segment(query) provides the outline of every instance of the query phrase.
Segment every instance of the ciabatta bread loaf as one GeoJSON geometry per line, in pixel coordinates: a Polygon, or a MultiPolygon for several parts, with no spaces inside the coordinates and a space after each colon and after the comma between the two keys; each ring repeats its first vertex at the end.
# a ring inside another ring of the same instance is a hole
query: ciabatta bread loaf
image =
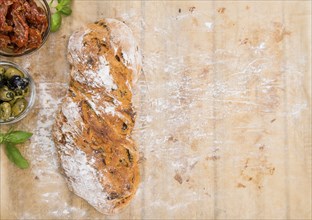
{"type": "Polygon", "coordinates": [[[135,114],[132,104],[132,87],[141,71],[141,58],[137,44],[131,31],[124,23],[114,19],[104,19],[88,25],[73,33],[69,40],[68,51],[68,59],[71,65],[71,74],[69,90],[60,107],[53,130],[54,141],[58,150],[61,165],[69,187],[73,192],[85,200],[99,211],[105,214],[112,214],[117,212],[122,208],[127,205],[136,192],[139,182],[138,151],[131,135],[135,120],[135,114]]]}

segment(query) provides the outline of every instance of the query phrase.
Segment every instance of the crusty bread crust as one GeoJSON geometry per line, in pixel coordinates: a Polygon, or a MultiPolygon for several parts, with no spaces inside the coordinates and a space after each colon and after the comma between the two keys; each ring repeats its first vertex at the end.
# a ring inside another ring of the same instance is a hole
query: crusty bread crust
{"type": "Polygon", "coordinates": [[[135,114],[132,104],[132,86],[140,74],[141,68],[141,58],[137,44],[130,29],[123,23],[114,19],[104,19],[88,25],[73,33],[69,40],[68,51],[68,59],[72,67],[71,72],[70,86],[67,95],[63,100],[53,128],[53,135],[55,144],[58,150],[61,166],[64,172],[69,188],[76,194],[81,197],[103,214],[114,214],[127,205],[137,190],[139,181],[138,152],[135,144],[131,137],[135,119],[135,114]]]}

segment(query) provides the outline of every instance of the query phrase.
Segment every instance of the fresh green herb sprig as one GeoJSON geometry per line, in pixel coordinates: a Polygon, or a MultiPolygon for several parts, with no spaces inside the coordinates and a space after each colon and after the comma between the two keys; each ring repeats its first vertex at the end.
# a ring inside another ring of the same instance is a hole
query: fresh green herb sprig
{"type": "Polygon", "coordinates": [[[5,152],[9,160],[15,164],[17,166],[22,169],[25,169],[29,167],[29,164],[27,160],[22,156],[20,152],[16,146],[18,144],[24,143],[26,141],[32,136],[32,133],[21,131],[14,131],[11,129],[6,133],[0,133],[0,144],[3,144],[5,147],[5,152]]]}
{"type": "Polygon", "coordinates": [[[60,28],[62,21],[62,15],[67,16],[71,15],[72,11],[71,6],[71,0],[57,0],[57,4],[53,4],[54,0],[51,0],[50,4],[49,2],[49,5],[51,9],[53,8],[56,10],[52,13],[51,20],[51,32],[56,32],[60,28]]]}

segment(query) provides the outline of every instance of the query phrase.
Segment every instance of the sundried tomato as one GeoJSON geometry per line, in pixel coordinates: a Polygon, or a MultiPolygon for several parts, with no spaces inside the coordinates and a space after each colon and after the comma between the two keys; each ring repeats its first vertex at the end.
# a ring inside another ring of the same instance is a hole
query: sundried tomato
{"type": "Polygon", "coordinates": [[[37,26],[43,24],[47,24],[47,18],[43,9],[37,6],[35,2],[33,0],[29,0],[24,3],[25,11],[25,16],[28,22],[33,25],[37,26]]]}
{"type": "Polygon", "coordinates": [[[37,48],[41,45],[43,36],[48,26],[48,19],[43,8],[38,7],[38,6],[34,0],[0,0],[0,48],[3,49],[8,48],[12,48],[16,51],[20,52],[26,49],[32,49],[37,48]]]}
{"type": "Polygon", "coordinates": [[[6,23],[6,16],[8,11],[9,5],[3,4],[1,2],[0,7],[0,31],[7,32],[13,31],[12,30],[13,28],[6,23]]]}
{"type": "Polygon", "coordinates": [[[10,37],[2,34],[0,34],[0,47],[2,48],[6,48],[10,42],[10,37]]]}
{"type": "Polygon", "coordinates": [[[29,28],[29,33],[28,44],[28,48],[32,49],[35,48],[39,47],[42,42],[42,40],[41,35],[39,30],[34,28],[29,28]]]}
{"type": "MultiPolygon", "coordinates": [[[[16,44],[19,47],[17,48],[25,47],[28,41],[29,27],[26,22],[25,17],[24,18],[23,14],[19,13],[20,9],[18,6],[16,9],[13,9],[12,13],[14,25],[13,31],[14,29],[14,34],[11,38],[12,42],[16,44]]],[[[14,2],[13,6],[15,4],[14,2]]]]}

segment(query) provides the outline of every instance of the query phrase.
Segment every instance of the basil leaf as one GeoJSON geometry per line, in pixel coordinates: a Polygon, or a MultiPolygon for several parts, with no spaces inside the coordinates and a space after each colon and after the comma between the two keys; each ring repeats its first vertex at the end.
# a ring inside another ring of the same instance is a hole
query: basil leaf
{"type": "Polygon", "coordinates": [[[61,4],[59,4],[55,7],[58,13],[61,9],[62,10],[63,7],[65,7],[61,4]]]}
{"type": "Polygon", "coordinates": [[[64,7],[68,6],[69,8],[71,1],[69,0],[61,0],[56,7],[55,7],[57,11],[61,11],[64,7]]]}
{"type": "Polygon", "coordinates": [[[29,167],[29,164],[27,160],[22,156],[20,152],[14,145],[15,144],[7,143],[6,143],[5,147],[5,151],[8,158],[11,161],[17,166],[22,169],[25,169],[29,167]]]}
{"type": "Polygon", "coordinates": [[[61,13],[67,16],[68,16],[72,13],[72,9],[68,6],[64,6],[60,11],[61,13]]]}
{"type": "Polygon", "coordinates": [[[29,139],[32,135],[32,133],[21,131],[13,131],[4,136],[4,142],[9,143],[17,144],[22,143],[29,139]]]}
{"type": "Polygon", "coordinates": [[[55,32],[60,28],[62,20],[62,17],[60,13],[58,12],[57,12],[53,14],[51,18],[52,18],[51,28],[51,32],[55,32]]]}

